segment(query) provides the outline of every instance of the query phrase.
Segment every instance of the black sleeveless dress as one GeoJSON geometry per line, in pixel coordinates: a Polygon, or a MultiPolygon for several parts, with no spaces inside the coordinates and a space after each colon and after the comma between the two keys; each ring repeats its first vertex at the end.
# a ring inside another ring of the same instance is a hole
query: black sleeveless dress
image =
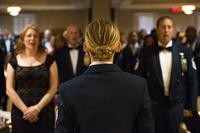
{"type": "MultiPolygon", "coordinates": [[[[11,66],[12,66],[15,71],[15,89],[17,93],[23,101],[28,107],[37,104],[49,89],[49,78],[50,80],[49,72],[49,68],[53,62],[54,60],[52,56],[47,56],[47,57],[44,63],[40,65],[36,66],[30,67],[19,66],[17,62],[16,58],[10,61],[11,66]]],[[[53,133],[54,131],[55,115],[54,108],[54,104],[53,100],[41,110],[38,121],[34,123],[31,123],[23,119],[23,113],[14,105],[13,105],[11,114],[12,126],[12,133],[53,133]]]]}

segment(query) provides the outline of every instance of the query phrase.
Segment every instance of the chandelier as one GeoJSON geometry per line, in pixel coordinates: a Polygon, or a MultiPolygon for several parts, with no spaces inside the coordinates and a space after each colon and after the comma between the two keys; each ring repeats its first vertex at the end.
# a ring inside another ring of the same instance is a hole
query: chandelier
{"type": "Polygon", "coordinates": [[[193,5],[184,5],[182,6],[182,10],[185,14],[189,15],[193,13],[193,11],[197,8],[193,5]]]}
{"type": "Polygon", "coordinates": [[[21,7],[17,6],[11,6],[7,8],[7,12],[12,16],[15,16],[19,15],[20,10],[21,12],[21,7]]]}

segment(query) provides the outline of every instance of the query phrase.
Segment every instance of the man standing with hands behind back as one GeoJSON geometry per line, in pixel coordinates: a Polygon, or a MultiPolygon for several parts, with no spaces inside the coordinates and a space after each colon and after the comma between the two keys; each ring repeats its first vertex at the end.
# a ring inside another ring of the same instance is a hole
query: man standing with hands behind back
{"type": "Polygon", "coordinates": [[[179,133],[179,126],[183,119],[183,116],[188,117],[192,115],[191,111],[196,110],[197,86],[197,82],[196,67],[193,58],[191,50],[186,47],[182,45],[176,44],[172,39],[174,31],[174,23],[172,18],[168,16],[163,16],[158,19],[157,24],[157,32],[158,38],[157,42],[153,45],[145,49],[141,55],[140,63],[139,68],[139,72],[143,77],[147,79],[150,96],[152,104],[152,109],[155,122],[155,133],[179,133]]]}
{"type": "Polygon", "coordinates": [[[121,47],[119,31],[116,25],[105,19],[97,19],[88,25],[85,35],[84,51],[88,53],[91,60],[91,63],[89,67],[82,75],[62,84],[59,90],[60,90],[58,98],[58,117],[56,125],[56,133],[154,133],[153,120],[150,110],[150,101],[146,81],[142,78],[136,76],[122,71],[120,68],[113,64],[113,60],[115,52],[120,52],[121,47]]]}

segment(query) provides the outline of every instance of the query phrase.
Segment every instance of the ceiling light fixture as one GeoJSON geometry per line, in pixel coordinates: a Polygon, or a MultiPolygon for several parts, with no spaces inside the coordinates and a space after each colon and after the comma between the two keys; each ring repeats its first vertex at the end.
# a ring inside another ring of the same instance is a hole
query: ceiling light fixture
{"type": "Polygon", "coordinates": [[[197,8],[193,5],[184,5],[182,6],[182,10],[185,14],[189,15],[193,13],[193,11],[197,8]]]}
{"type": "Polygon", "coordinates": [[[21,12],[21,7],[17,6],[11,6],[7,8],[7,12],[12,16],[15,16],[19,15],[20,10],[21,12]]]}

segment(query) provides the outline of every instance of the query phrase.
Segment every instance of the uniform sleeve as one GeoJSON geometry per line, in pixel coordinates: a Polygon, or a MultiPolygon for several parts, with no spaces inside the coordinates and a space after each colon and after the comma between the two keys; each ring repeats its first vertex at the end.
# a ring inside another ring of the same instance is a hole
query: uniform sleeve
{"type": "Polygon", "coordinates": [[[62,92],[63,88],[64,87],[61,87],[58,89],[62,91],[59,92],[58,99],[58,117],[56,122],[55,133],[74,133],[75,131],[75,129],[73,125],[74,125],[73,122],[73,117],[72,113],[73,114],[70,107],[68,102],[69,102],[64,95],[65,95],[65,93],[63,90],[62,92]]]}
{"type": "Polygon", "coordinates": [[[143,102],[142,104],[139,115],[137,118],[136,127],[136,132],[139,133],[154,133],[154,122],[153,117],[151,111],[151,106],[150,97],[149,97],[147,84],[145,81],[144,86],[143,102]]]}
{"type": "Polygon", "coordinates": [[[192,53],[192,52],[189,48],[188,50],[188,55],[187,59],[188,63],[188,68],[186,82],[187,91],[186,92],[186,99],[185,108],[191,110],[196,110],[197,101],[198,89],[198,83],[197,76],[196,67],[192,53]]]}
{"type": "Polygon", "coordinates": [[[14,70],[16,69],[17,65],[17,60],[15,56],[14,58],[9,61],[10,66],[11,65],[14,70]]]}
{"type": "Polygon", "coordinates": [[[47,68],[49,68],[55,60],[55,56],[53,55],[48,55],[46,61],[47,68]]]}

